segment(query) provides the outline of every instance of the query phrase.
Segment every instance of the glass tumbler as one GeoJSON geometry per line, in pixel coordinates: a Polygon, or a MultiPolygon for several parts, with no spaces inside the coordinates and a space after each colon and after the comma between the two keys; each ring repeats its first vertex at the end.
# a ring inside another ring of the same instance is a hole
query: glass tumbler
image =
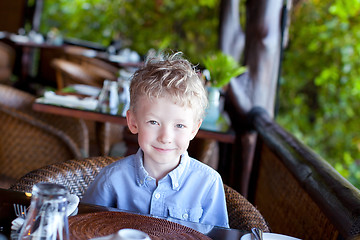
{"type": "Polygon", "coordinates": [[[38,240],[69,240],[69,235],[68,220],[66,212],[67,208],[67,197],[68,192],[67,188],[61,185],[50,183],[39,183],[33,186],[31,205],[23,226],[19,235],[19,240],[38,240]]]}
{"type": "Polygon", "coordinates": [[[99,95],[97,110],[103,113],[111,114],[113,115],[117,115],[118,111],[119,104],[118,89],[118,84],[116,81],[104,80],[103,85],[103,87],[99,95]]]}

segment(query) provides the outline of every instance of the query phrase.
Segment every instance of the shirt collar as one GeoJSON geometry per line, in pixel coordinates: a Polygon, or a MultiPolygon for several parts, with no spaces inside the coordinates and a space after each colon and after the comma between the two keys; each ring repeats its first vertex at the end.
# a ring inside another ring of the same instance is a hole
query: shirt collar
{"type": "MultiPolygon", "coordinates": [[[[183,181],[183,180],[184,179],[180,177],[184,174],[190,161],[190,158],[187,151],[185,153],[181,155],[181,157],[179,165],[165,177],[169,176],[171,180],[172,189],[178,191],[180,188],[183,181]]],[[[150,177],[148,173],[145,169],[143,163],[143,152],[139,147],[139,149],[135,155],[134,160],[135,164],[136,178],[137,184],[142,187],[145,183],[147,177],[150,177]]]]}

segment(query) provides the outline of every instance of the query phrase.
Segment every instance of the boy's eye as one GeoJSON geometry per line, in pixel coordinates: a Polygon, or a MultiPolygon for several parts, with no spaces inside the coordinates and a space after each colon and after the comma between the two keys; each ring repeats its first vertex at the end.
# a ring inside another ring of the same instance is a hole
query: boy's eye
{"type": "Polygon", "coordinates": [[[177,124],[176,127],[179,128],[184,128],[186,127],[182,124],[177,124]]]}
{"type": "Polygon", "coordinates": [[[157,125],[157,122],[153,120],[151,120],[148,122],[152,125],[157,125]]]}

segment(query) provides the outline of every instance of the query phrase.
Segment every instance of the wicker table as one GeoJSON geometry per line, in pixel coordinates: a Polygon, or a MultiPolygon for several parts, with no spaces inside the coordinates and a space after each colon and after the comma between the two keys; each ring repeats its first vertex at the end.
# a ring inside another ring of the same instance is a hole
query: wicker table
{"type": "MultiPolygon", "coordinates": [[[[14,211],[13,204],[17,203],[29,206],[31,199],[21,192],[18,192],[5,189],[0,189],[0,233],[4,235],[9,238],[10,234],[11,221],[16,218],[14,211]]],[[[218,239],[227,240],[238,239],[247,232],[235,229],[229,229],[218,227],[208,226],[194,223],[184,222],[187,226],[186,227],[194,229],[198,231],[203,231],[200,229],[204,229],[203,234],[213,239],[218,239]]],[[[115,211],[120,212],[120,210],[116,209],[99,206],[88,204],[80,203],[78,209],[78,216],[82,216],[80,214],[96,213],[100,214],[104,212],[108,212],[115,211]]],[[[166,221],[158,218],[153,218],[145,215],[139,215],[147,218],[151,218],[154,221],[166,221]]],[[[125,214],[129,214],[122,211],[125,214]]]]}

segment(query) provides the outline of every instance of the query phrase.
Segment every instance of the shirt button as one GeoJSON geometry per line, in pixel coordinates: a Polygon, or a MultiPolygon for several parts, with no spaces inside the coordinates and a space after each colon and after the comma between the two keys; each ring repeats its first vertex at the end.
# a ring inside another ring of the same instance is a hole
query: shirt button
{"type": "Polygon", "coordinates": [[[180,185],[177,183],[175,183],[174,186],[176,188],[180,185]]]}
{"type": "Polygon", "coordinates": [[[186,221],[188,218],[188,214],[186,212],[184,215],[183,213],[183,217],[186,221]]]}
{"type": "Polygon", "coordinates": [[[152,180],[151,177],[147,177],[146,179],[147,181],[151,181],[152,180]]]}
{"type": "Polygon", "coordinates": [[[143,180],[140,180],[140,184],[142,185],[143,184],[143,180]]]}
{"type": "Polygon", "coordinates": [[[160,193],[156,193],[155,196],[156,199],[159,199],[160,197],[160,193]]]}

